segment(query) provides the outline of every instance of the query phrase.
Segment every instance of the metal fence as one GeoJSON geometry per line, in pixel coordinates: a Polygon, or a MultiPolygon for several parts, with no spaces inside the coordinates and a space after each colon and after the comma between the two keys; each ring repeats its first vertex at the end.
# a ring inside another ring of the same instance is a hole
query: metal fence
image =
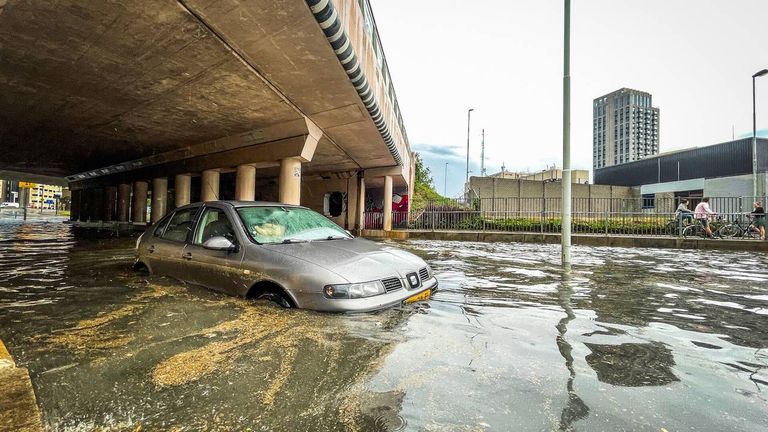
{"type": "MultiPolygon", "coordinates": [[[[461,230],[512,232],[557,233],[561,232],[561,198],[477,198],[468,200],[437,200],[426,203],[422,208],[412,209],[410,213],[393,212],[393,228],[420,230],[461,230]]],[[[656,198],[647,197],[635,199],[615,198],[574,198],[572,208],[572,233],[615,235],[638,235],[661,236],[682,235],[684,228],[695,223],[692,213],[700,198],[688,198],[690,215],[675,213],[682,198],[656,198]]],[[[728,224],[737,224],[744,231],[750,224],[748,213],[752,211],[755,199],[748,197],[720,197],[709,199],[710,208],[718,214],[709,218],[715,230],[728,224]]],[[[366,212],[365,217],[367,229],[379,229],[383,228],[383,213],[366,212]]]]}

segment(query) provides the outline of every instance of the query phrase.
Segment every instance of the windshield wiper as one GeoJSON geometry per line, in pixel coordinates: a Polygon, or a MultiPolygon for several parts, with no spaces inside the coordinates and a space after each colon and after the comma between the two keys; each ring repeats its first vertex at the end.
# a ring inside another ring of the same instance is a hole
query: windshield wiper
{"type": "Polygon", "coordinates": [[[308,240],[304,240],[288,238],[286,239],[285,239],[280,243],[285,244],[301,243],[308,242],[308,240]]]}
{"type": "Polygon", "coordinates": [[[325,238],[325,240],[341,240],[346,239],[349,237],[342,236],[338,236],[330,235],[325,238]]]}

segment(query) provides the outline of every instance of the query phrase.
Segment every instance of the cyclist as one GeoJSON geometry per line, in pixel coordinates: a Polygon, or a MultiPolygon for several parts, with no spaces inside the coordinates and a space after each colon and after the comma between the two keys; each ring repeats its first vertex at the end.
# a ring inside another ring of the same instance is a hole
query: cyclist
{"type": "Polygon", "coordinates": [[[693,212],[688,209],[688,199],[682,199],[676,210],[675,215],[676,219],[682,224],[685,225],[685,221],[689,224],[693,222],[693,212]]]}
{"type": "Polygon", "coordinates": [[[696,207],[694,211],[694,218],[699,221],[700,221],[708,238],[714,238],[709,222],[709,217],[717,214],[709,207],[709,198],[705,197],[696,207]]]}
{"type": "Polygon", "coordinates": [[[759,232],[761,240],[765,240],[765,211],[763,207],[761,202],[754,202],[754,210],[751,214],[753,218],[752,224],[751,224],[749,229],[754,230],[759,232]]]}

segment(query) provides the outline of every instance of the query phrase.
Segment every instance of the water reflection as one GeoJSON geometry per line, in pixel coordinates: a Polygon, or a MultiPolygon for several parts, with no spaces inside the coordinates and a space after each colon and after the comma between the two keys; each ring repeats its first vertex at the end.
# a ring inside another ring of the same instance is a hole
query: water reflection
{"type": "Polygon", "coordinates": [[[558,349],[561,355],[565,361],[565,365],[568,371],[568,377],[566,385],[568,399],[560,417],[559,429],[563,431],[568,431],[573,430],[573,424],[577,421],[586,418],[589,413],[589,408],[577,394],[574,387],[574,382],[576,375],[574,364],[574,359],[572,353],[573,349],[566,336],[568,329],[568,324],[576,318],[571,305],[571,298],[573,293],[571,273],[572,269],[568,268],[562,272],[562,282],[558,294],[558,301],[566,315],[557,324],[558,335],[556,340],[558,349]]]}

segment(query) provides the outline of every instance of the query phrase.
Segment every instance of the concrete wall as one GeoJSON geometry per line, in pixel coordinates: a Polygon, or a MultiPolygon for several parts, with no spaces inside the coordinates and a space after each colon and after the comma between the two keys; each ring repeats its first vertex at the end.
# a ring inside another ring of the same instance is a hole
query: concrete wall
{"type": "MultiPolygon", "coordinates": [[[[515,179],[507,179],[487,177],[471,177],[470,182],[471,187],[480,199],[481,210],[489,217],[527,217],[540,214],[541,212],[550,213],[559,212],[562,193],[562,184],[558,182],[549,182],[515,179]]],[[[573,209],[575,213],[633,212],[640,211],[640,189],[627,187],[598,185],[572,184],[573,209]]]]}
{"type": "Polygon", "coordinates": [[[752,196],[752,175],[743,175],[741,176],[725,177],[721,178],[707,179],[704,182],[704,196],[713,197],[742,197],[752,196]]]}
{"type": "Polygon", "coordinates": [[[346,195],[346,208],[339,217],[331,217],[328,214],[329,219],[346,229],[351,230],[355,228],[356,220],[356,212],[358,196],[357,189],[357,179],[353,177],[346,179],[331,179],[307,180],[302,182],[302,192],[301,201],[302,205],[318,212],[324,215],[324,202],[326,193],[340,192],[346,195]]]}

